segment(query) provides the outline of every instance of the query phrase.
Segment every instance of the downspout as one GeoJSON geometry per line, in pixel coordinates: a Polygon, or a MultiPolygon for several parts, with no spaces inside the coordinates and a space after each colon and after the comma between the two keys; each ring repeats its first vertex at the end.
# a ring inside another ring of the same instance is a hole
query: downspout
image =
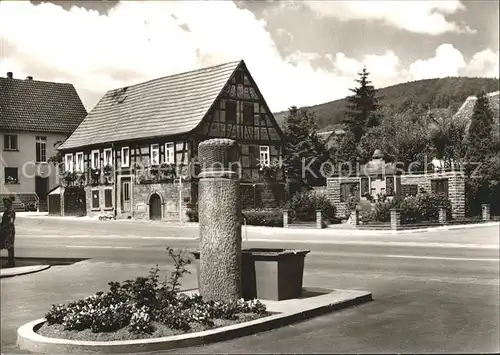
{"type": "Polygon", "coordinates": [[[113,170],[112,168],[113,174],[113,180],[114,200],[114,217],[116,220],[117,214],[117,179],[118,173],[116,167],[117,165],[115,147],[113,141],[112,146],[112,156],[113,170]]]}

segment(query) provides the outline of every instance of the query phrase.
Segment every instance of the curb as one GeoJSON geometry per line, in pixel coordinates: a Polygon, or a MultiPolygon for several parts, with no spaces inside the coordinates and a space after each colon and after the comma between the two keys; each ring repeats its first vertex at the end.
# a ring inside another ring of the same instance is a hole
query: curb
{"type": "MultiPolygon", "coordinates": [[[[48,338],[35,333],[46,322],[43,318],[28,323],[17,329],[17,345],[21,349],[37,353],[59,354],[88,352],[109,354],[114,353],[130,353],[147,352],[179,348],[202,345],[214,342],[229,340],[238,337],[246,336],[277,328],[330,312],[350,307],[373,300],[371,292],[363,291],[348,291],[342,300],[331,300],[319,305],[303,309],[289,311],[246,322],[195,333],[184,334],[159,338],[105,342],[101,341],[83,341],[48,338]]],[[[332,295],[341,290],[335,290],[329,294],[317,297],[332,295]]]]}
{"type": "Polygon", "coordinates": [[[0,278],[6,278],[35,273],[46,270],[50,268],[50,265],[38,265],[34,266],[17,267],[9,269],[4,269],[0,270],[0,278]]]}

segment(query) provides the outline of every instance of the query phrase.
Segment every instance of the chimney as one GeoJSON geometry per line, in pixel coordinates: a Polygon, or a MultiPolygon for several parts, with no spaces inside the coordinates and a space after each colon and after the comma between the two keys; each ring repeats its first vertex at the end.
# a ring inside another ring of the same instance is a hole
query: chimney
{"type": "Polygon", "coordinates": [[[8,78],[12,79],[13,77],[13,72],[7,72],[7,78],[8,78]]]}
{"type": "Polygon", "coordinates": [[[31,80],[29,81],[33,80],[33,77],[32,76],[28,76],[27,75],[26,80],[31,80]]]}

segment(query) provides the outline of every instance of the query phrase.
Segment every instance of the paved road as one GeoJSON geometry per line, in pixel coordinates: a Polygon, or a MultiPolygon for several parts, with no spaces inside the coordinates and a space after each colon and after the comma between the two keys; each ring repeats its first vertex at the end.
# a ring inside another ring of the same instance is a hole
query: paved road
{"type": "MultiPolygon", "coordinates": [[[[334,231],[287,231],[250,227],[244,247],[264,246],[312,249],[307,257],[304,277],[306,285],[336,288],[369,290],[374,294],[374,302],[262,334],[196,348],[182,349],[182,352],[199,353],[381,353],[436,352],[499,352],[499,273],[498,224],[494,226],[456,230],[395,235],[359,234],[349,235],[334,231]]],[[[97,275],[108,266],[110,275],[122,266],[122,272],[135,273],[157,263],[166,264],[165,246],[196,247],[197,226],[170,226],[160,223],[80,221],[18,218],[17,256],[73,257],[92,258],[92,273],[97,275]]],[[[9,325],[2,325],[3,346],[12,351],[16,324],[21,319],[13,317],[9,325]]],[[[23,282],[36,279],[34,274],[30,278],[2,280],[2,287],[20,288],[23,282]]],[[[2,321],[5,314],[17,310],[4,308],[4,301],[10,302],[6,296],[2,303],[2,321]]],[[[64,268],[59,271],[62,280],[64,268]]],[[[80,286],[86,287],[81,279],[80,286]]],[[[12,298],[14,293],[6,293],[12,298]]]]}

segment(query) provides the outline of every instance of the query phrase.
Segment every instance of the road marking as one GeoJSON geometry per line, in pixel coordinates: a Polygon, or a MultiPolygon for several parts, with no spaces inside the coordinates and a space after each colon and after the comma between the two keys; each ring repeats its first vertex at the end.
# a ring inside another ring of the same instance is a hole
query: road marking
{"type": "Polygon", "coordinates": [[[99,249],[131,249],[134,247],[128,246],[99,246],[81,245],[67,245],[64,247],[69,248],[74,248],[99,249]]]}
{"type": "Polygon", "coordinates": [[[487,249],[499,249],[499,245],[493,244],[471,244],[449,243],[425,242],[402,242],[380,241],[359,241],[337,240],[304,240],[282,239],[275,239],[249,238],[249,242],[259,242],[282,243],[321,244],[346,245],[386,246],[417,247],[457,248],[464,248],[487,249]]]}
{"type": "Polygon", "coordinates": [[[382,257],[391,258],[399,258],[418,259],[422,259],[443,260],[447,260],[468,261],[487,261],[500,262],[500,259],[496,258],[471,258],[449,257],[439,257],[427,256],[405,255],[382,255],[382,257]]]}

